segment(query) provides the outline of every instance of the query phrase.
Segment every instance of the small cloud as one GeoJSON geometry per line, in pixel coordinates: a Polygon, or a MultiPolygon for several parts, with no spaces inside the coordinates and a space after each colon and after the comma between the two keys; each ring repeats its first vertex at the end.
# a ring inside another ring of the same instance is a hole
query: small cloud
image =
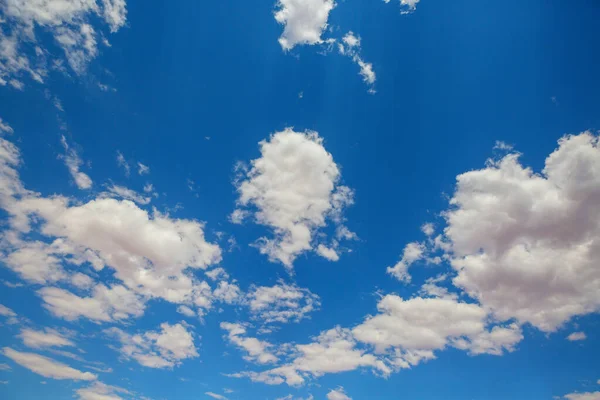
{"type": "Polygon", "coordinates": [[[511,151],[513,148],[513,146],[509,144],[505,143],[507,142],[497,140],[494,145],[493,149],[498,150],[507,151],[511,151]]]}
{"type": "Polygon", "coordinates": [[[567,336],[567,340],[572,341],[582,341],[588,338],[584,332],[574,332],[567,336]]]}
{"type": "Polygon", "coordinates": [[[126,160],[122,153],[119,151],[117,151],[117,156],[116,161],[117,159],[117,165],[122,168],[123,168],[125,174],[128,178],[130,175],[131,169],[129,164],[126,160]]]}
{"type": "Polygon", "coordinates": [[[150,172],[150,168],[140,162],[138,162],[138,174],[141,175],[149,174],[150,172]]]}

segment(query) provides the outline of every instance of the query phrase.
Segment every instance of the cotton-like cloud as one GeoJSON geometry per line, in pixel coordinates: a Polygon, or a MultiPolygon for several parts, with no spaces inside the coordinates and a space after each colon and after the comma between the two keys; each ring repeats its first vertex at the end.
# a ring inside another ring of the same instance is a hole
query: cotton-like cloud
{"type": "Polygon", "coordinates": [[[491,161],[485,169],[468,172],[457,177],[457,189],[450,202],[452,207],[445,215],[448,224],[444,234],[453,247],[452,265],[458,274],[452,282],[488,308],[501,320],[515,318],[522,323],[529,323],[546,332],[553,331],[574,316],[586,314],[600,310],[600,270],[596,267],[600,261],[600,191],[600,150],[597,136],[585,132],[578,135],[564,137],[559,142],[559,146],[546,160],[544,169],[540,175],[521,165],[517,154],[510,154],[498,161],[491,161]]]}
{"type": "Polygon", "coordinates": [[[141,175],[145,175],[150,173],[150,167],[149,167],[145,165],[140,162],[137,163],[138,167],[138,174],[141,175]]]}
{"type": "Polygon", "coordinates": [[[284,25],[284,30],[279,40],[281,47],[285,50],[290,50],[297,45],[308,44],[306,45],[322,44],[321,35],[328,26],[327,22],[330,13],[336,5],[333,0],[279,0],[277,4],[277,10],[275,14],[275,18],[277,22],[284,25]]]}
{"type": "Polygon", "coordinates": [[[103,322],[117,321],[132,317],[138,317],[142,315],[145,308],[144,303],[141,298],[132,291],[121,285],[116,285],[112,287],[108,287],[102,284],[98,284],[93,290],[91,297],[80,297],[64,289],[53,287],[46,287],[39,290],[38,293],[44,302],[43,306],[54,315],[71,321],[81,318],[86,318],[98,323],[103,322]]]}
{"type": "Polygon", "coordinates": [[[520,328],[515,325],[493,327],[490,331],[487,326],[487,313],[483,308],[475,304],[463,303],[450,298],[414,298],[407,300],[395,295],[386,295],[378,304],[379,314],[368,318],[352,330],[354,337],[359,341],[373,346],[376,352],[382,354],[391,349],[394,353],[393,363],[402,369],[417,364],[423,359],[432,358],[433,351],[443,349],[449,345],[468,351],[472,354],[489,354],[500,355],[505,351],[513,351],[516,344],[523,339],[520,328]]]}
{"type": "Polygon", "coordinates": [[[72,341],[57,331],[52,329],[47,328],[43,331],[39,331],[28,328],[23,328],[19,335],[18,335],[26,346],[33,348],[62,347],[71,347],[76,345],[72,341]]]}
{"type": "Polygon", "coordinates": [[[2,348],[3,354],[18,364],[44,377],[60,380],[81,380],[90,381],[95,380],[97,376],[89,372],[83,372],[49,358],[33,353],[20,352],[7,347],[2,348]]]}
{"type": "Polygon", "coordinates": [[[163,322],[160,326],[160,331],[150,331],[138,334],[131,335],[118,328],[112,328],[105,330],[106,333],[117,338],[121,343],[120,353],[125,357],[135,359],[140,365],[152,368],[171,368],[180,364],[185,359],[198,357],[199,355],[194,344],[194,335],[181,323],[171,325],[163,322]]]}
{"type": "MultiPolygon", "coordinates": [[[[72,70],[79,75],[86,71],[87,64],[98,55],[98,34],[90,22],[98,16],[109,26],[111,32],[115,32],[126,23],[126,4],[124,0],[102,0],[101,4],[94,0],[55,0],[51,1],[41,0],[7,0],[0,5],[5,21],[5,29],[0,35],[0,84],[4,85],[8,83],[17,88],[24,86],[20,80],[25,73],[38,82],[42,82],[48,73],[47,60],[52,53],[43,48],[36,36],[40,33],[51,35],[57,45],[61,47],[72,70]],[[25,48],[32,42],[35,46],[35,56],[26,53],[25,48]]],[[[54,61],[63,62],[59,58],[54,61]]]]}
{"type": "Polygon", "coordinates": [[[529,323],[545,332],[553,332],[573,317],[600,311],[600,270],[596,267],[600,261],[600,186],[600,152],[598,137],[587,131],[577,135],[566,136],[559,140],[557,149],[546,158],[544,169],[539,174],[519,163],[519,153],[508,153],[498,160],[489,160],[485,168],[458,175],[455,191],[450,201],[451,208],[443,213],[446,223],[444,233],[419,245],[419,251],[409,251],[407,259],[388,271],[400,279],[406,280],[406,268],[413,262],[425,257],[424,253],[439,251],[450,263],[456,274],[452,281],[454,285],[476,300],[499,321],[515,320],[520,324],[529,323]]]}
{"type": "Polygon", "coordinates": [[[249,308],[253,318],[261,321],[266,324],[278,322],[281,323],[298,322],[307,317],[309,313],[319,309],[320,303],[319,297],[306,289],[299,288],[298,286],[285,284],[283,281],[279,281],[275,286],[251,286],[248,292],[247,296],[249,308]]]}
{"type": "Polygon", "coordinates": [[[83,163],[78,154],[75,150],[70,148],[64,136],[61,137],[61,142],[65,150],[65,155],[62,157],[74,181],[79,189],[87,189],[91,188],[92,184],[92,180],[88,175],[84,173],[79,170],[83,163]]]}
{"type": "Polygon", "coordinates": [[[352,400],[352,398],[351,398],[345,394],[343,387],[338,387],[340,388],[330,390],[327,395],[327,400],[352,400]]]}
{"type": "Polygon", "coordinates": [[[240,348],[246,351],[248,355],[244,356],[245,360],[262,364],[274,363],[279,359],[268,349],[273,348],[273,345],[267,342],[259,340],[256,338],[246,336],[247,330],[242,324],[223,322],[220,325],[222,329],[226,330],[228,332],[227,337],[230,342],[240,348]]]}
{"type": "Polygon", "coordinates": [[[234,374],[235,377],[248,376],[252,381],[261,382],[272,385],[277,385],[285,382],[291,386],[303,385],[308,377],[318,377],[328,373],[338,373],[368,367],[373,368],[383,375],[388,375],[392,371],[386,364],[373,354],[367,354],[365,350],[357,349],[357,343],[350,330],[338,327],[322,333],[310,344],[296,345],[292,348],[295,356],[291,362],[263,372],[249,372],[234,374]]]}
{"type": "Polygon", "coordinates": [[[353,192],[347,187],[339,184],[341,176],[339,169],[332,157],[323,146],[323,139],[315,132],[300,133],[289,128],[276,133],[266,140],[260,142],[261,157],[252,161],[251,168],[237,185],[239,195],[238,210],[253,206],[253,216],[256,222],[274,229],[274,238],[260,238],[257,245],[262,253],[268,255],[270,260],[280,262],[290,270],[296,257],[306,251],[315,250],[314,235],[318,230],[326,225],[328,220],[339,224],[343,208],[353,202],[353,192]]]}
{"type": "Polygon", "coordinates": [[[0,315],[7,317],[15,317],[17,314],[11,309],[1,304],[0,305],[0,315]]]}

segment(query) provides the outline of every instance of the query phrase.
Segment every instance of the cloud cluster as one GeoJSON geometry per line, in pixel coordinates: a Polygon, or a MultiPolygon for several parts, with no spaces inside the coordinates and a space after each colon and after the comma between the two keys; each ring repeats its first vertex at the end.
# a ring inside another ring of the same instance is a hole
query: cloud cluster
{"type": "Polygon", "coordinates": [[[275,286],[251,286],[247,294],[248,305],[253,318],[259,320],[265,324],[280,322],[278,323],[298,322],[308,317],[308,314],[318,309],[320,305],[319,297],[311,292],[307,289],[300,288],[295,285],[289,285],[280,280],[275,286]]]}
{"type": "Polygon", "coordinates": [[[247,356],[243,356],[245,360],[255,362],[259,364],[275,363],[278,359],[269,349],[273,348],[273,345],[265,341],[262,341],[256,338],[246,336],[247,331],[244,325],[237,323],[222,322],[220,325],[221,328],[227,331],[227,339],[233,344],[247,352],[247,356]]]}
{"type": "Polygon", "coordinates": [[[346,395],[345,391],[344,391],[343,387],[338,387],[340,388],[330,390],[327,395],[327,400],[352,400],[352,398],[346,395]]]}
{"type": "MultiPolygon", "coordinates": [[[[99,2],[95,0],[7,0],[0,5],[6,30],[0,31],[0,84],[4,85],[8,83],[21,90],[24,84],[20,81],[24,73],[41,83],[48,73],[47,58],[51,57],[52,52],[44,48],[36,37],[49,34],[54,40],[55,45],[61,48],[70,67],[77,74],[83,73],[91,60],[98,55],[98,38],[103,38],[102,34],[98,34],[91,21],[98,17],[109,26],[111,34],[117,31],[126,23],[126,4],[124,0],[103,0],[99,2]]],[[[54,65],[61,65],[62,57],[54,60],[54,65]]]]}
{"type": "Polygon", "coordinates": [[[140,365],[151,368],[171,368],[178,365],[185,359],[198,357],[199,355],[194,344],[194,334],[190,331],[181,323],[171,325],[163,322],[160,326],[160,331],[150,331],[138,334],[131,335],[116,327],[105,330],[106,333],[118,339],[121,344],[120,352],[125,358],[136,360],[140,365]]]}
{"type": "MultiPolygon", "coordinates": [[[[341,176],[340,171],[331,154],[327,152],[323,145],[323,139],[315,132],[296,132],[289,127],[282,131],[274,134],[268,140],[260,141],[261,157],[252,161],[251,167],[237,183],[237,189],[239,194],[238,207],[232,217],[232,221],[239,222],[243,216],[250,212],[245,208],[253,206],[252,214],[256,222],[274,229],[274,238],[261,237],[257,245],[261,252],[267,255],[271,261],[278,261],[291,270],[295,258],[304,252],[315,249],[314,237],[316,232],[327,224],[328,220],[339,224],[342,220],[342,212],[345,207],[353,202],[353,191],[347,187],[339,184],[341,176]]],[[[336,241],[332,247],[338,246],[336,241]]]]}

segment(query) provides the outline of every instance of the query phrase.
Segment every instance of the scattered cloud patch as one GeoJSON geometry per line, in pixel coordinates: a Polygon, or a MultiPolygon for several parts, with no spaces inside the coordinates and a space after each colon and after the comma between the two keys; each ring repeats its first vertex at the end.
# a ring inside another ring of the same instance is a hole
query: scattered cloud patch
{"type": "Polygon", "coordinates": [[[171,325],[167,323],[161,323],[159,331],[150,331],[138,334],[131,335],[116,327],[105,330],[106,333],[118,339],[121,344],[120,353],[127,359],[135,359],[140,365],[152,368],[171,368],[180,364],[185,359],[198,357],[199,355],[194,344],[194,334],[182,323],[171,325]]]}

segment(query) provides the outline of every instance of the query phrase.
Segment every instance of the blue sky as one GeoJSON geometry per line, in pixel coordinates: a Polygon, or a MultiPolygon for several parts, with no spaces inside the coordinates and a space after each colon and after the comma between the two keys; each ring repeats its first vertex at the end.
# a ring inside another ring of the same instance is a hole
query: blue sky
{"type": "Polygon", "coordinates": [[[135,2],[123,0],[5,0],[0,7],[0,398],[108,400],[129,399],[321,399],[600,400],[600,317],[600,154],[598,130],[600,126],[600,45],[596,33],[600,7],[596,1],[513,1],[495,2],[420,0],[276,0],[261,2],[135,2]]]}

